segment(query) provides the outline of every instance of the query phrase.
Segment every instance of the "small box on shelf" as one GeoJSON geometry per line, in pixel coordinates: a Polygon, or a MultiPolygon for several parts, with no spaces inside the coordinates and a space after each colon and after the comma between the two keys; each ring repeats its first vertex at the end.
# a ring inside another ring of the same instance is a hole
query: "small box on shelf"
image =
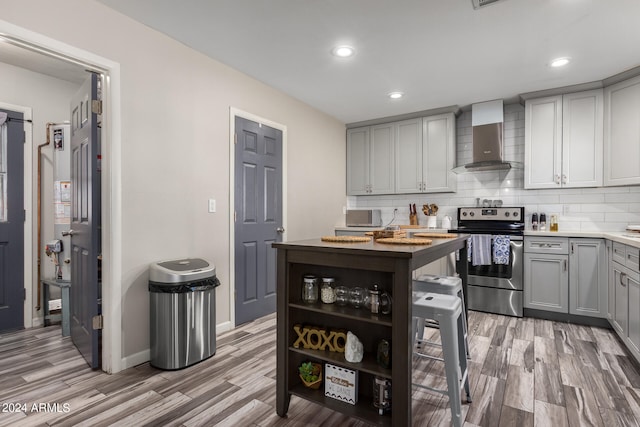
{"type": "Polygon", "coordinates": [[[345,368],[327,363],[325,365],[325,396],[345,402],[354,405],[357,403],[358,395],[358,371],[345,368]]]}

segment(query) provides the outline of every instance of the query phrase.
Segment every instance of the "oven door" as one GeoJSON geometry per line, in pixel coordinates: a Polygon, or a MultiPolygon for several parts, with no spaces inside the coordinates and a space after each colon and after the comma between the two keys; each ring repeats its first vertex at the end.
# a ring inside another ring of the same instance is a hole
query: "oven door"
{"type": "Polygon", "coordinates": [[[472,262],[468,262],[468,284],[471,286],[479,286],[515,290],[523,290],[523,236],[510,235],[510,243],[509,264],[495,264],[474,266],[472,262]]]}

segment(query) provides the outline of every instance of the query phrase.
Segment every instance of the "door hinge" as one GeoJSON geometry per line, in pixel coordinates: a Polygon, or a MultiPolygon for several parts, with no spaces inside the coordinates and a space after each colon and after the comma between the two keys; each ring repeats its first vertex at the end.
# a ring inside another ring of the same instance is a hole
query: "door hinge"
{"type": "Polygon", "coordinates": [[[237,211],[234,211],[234,222],[238,221],[237,220],[237,211]]]}
{"type": "Polygon", "coordinates": [[[237,133],[234,133],[234,144],[237,144],[237,133]]]}
{"type": "Polygon", "coordinates": [[[26,144],[26,132],[24,131],[22,131],[22,134],[23,144],[26,144]]]}
{"type": "Polygon", "coordinates": [[[103,328],[103,316],[101,315],[97,315],[92,318],[92,326],[93,330],[102,330],[103,328]]]}
{"type": "Polygon", "coordinates": [[[26,210],[23,210],[23,222],[26,222],[26,210]]]}
{"type": "Polygon", "coordinates": [[[102,101],[98,100],[92,100],[92,104],[91,106],[93,115],[94,114],[102,115],[102,101]]]}
{"type": "Polygon", "coordinates": [[[23,288],[23,300],[27,301],[25,300],[27,299],[26,292],[26,288],[23,288]]]}

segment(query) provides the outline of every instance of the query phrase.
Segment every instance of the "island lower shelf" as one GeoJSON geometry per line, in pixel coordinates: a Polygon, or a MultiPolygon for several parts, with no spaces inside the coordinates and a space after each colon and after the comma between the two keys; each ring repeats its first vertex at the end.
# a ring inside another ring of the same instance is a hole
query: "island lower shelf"
{"type": "Polygon", "coordinates": [[[359,401],[354,405],[342,402],[324,395],[323,389],[317,390],[312,390],[301,385],[293,387],[290,391],[291,394],[344,414],[361,420],[374,425],[389,426],[393,426],[391,414],[387,413],[382,415],[378,414],[378,409],[374,407],[371,401],[359,401]]]}

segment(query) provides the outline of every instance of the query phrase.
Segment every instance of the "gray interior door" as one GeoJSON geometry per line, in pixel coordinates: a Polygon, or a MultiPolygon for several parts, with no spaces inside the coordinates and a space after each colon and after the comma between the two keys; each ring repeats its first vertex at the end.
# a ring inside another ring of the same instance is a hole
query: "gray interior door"
{"type": "Polygon", "coordinates": [[[98,118],[92,107],[92,101],[98,100],[98,76],[92,73],[73,98],[71,104],[71,175],[72,197],[70,234],[71,256],[71,286],[70,290],[71,310],[71,336],[72,340],[89,365],[94,369],[99,367],[100,361],[99,343],[100,339],[100,330],[93,327],[93,318],[100,314],[99,256],[101,247],[100,234],[101,214],[100,207],[100,174],[98,166],[99,147],[98,118]]]}
{"type": "Polygon", "coordinates": [[[283,227],[282,218],[282,131],[240,117],[236,117],[235,122],[236,133],[235,162],[235,317],[236,326],[276,311],[276,253],[271,244],[282,240],[283,227]]]}
{"type": "Polygon", "coordinates": [[[23,185],[24,173],[24,145],[23,114],[6,110],[0,110],[3,114],[4,123],[0,127],[0,332],[9,330],[22,329],[24,325],[24,224],[25,219],[24,206],[24,189],[23,185]]]}

